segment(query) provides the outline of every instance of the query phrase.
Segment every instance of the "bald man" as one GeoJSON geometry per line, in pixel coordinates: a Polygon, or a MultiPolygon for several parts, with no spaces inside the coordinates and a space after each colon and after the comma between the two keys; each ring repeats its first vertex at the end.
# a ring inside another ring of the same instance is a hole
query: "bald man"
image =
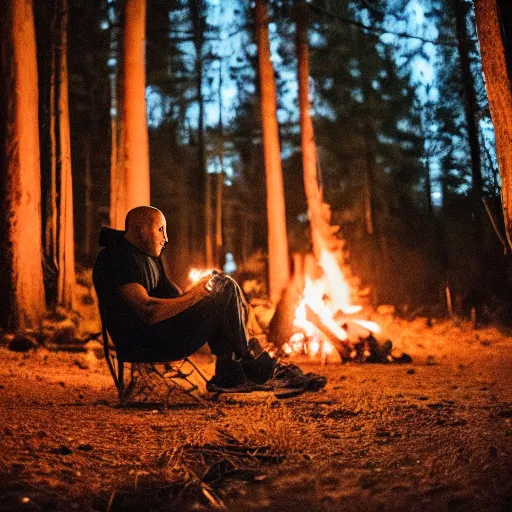
{"type": "Polygon", "coordinates": [[[208,389],[212,391],[247,390],[248,379],[262,384],[272,376],[274,361],[269,357],[254,359],[249,351],[246,324],[247,307],[239,287],[232,279],[219,275],[205,278],[185,293],[167,278],[161,259],[161,254],[167,244],[166,221],[161,211],[152,207],[144,206],[131,209],[126,216],[125,231],[103,228],[100,234],[100,245],[104,247],[94,265],[93,278],[100,305],[105,315],[108,330],[121,357],[128,360],[149,361],[171,361],[191,355],[207,342],[213,354],[217,357],[215,376],[208,384],[208,389]]]}

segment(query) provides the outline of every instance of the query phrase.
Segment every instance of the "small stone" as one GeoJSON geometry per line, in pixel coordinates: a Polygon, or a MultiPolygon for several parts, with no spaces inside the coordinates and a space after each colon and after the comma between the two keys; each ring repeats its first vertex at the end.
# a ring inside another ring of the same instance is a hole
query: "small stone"
{"type": "Polygon", "coordinates": [[[20,333],[15,335],[15,336],[9,344],[8,349],[15,352],[21,352],[21,353],[36,349],[39,346],[34,336],[26,333],[20,333]]]}
{"type": "Polygon", "coordinates": [[[78,450],[85,451],[89,451],[93,450],[93,446],[90,444],[79,444],[77,447],[78,450]]]}
{"type": "Polygon", "coordinates": [[[53,453],[66,456],[71,454],[73,453],[71,449],[67,446],[65,445],[61,445],[60,448],[55,449],[54,448],[53,453]]]}
{"type": "Polygon", "coordinates": [[[413,369],[408,369],[406,373],[410,375],[412,375],[416,373],[417,372],[413,369]]]}

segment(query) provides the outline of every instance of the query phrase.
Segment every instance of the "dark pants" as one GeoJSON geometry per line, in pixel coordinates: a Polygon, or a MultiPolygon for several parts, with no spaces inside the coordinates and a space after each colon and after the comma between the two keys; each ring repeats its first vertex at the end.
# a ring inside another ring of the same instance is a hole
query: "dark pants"
{"type": "Polygon", "coordinates": [[[164,361],[176,360],[191,355],[207,342],[213,354],[217,356],[227,355],[234,353],[238,359],[248,352],[247,344],[248,338],[246,327],[247,313],[247,305],[239,286],[234,280],[228,277],[217,275],[214,280],[214,287],[210,295],[204,298],[194,305],[176,316],[153,325],[148,328],[146,347],[154,358],[164,361]]]}

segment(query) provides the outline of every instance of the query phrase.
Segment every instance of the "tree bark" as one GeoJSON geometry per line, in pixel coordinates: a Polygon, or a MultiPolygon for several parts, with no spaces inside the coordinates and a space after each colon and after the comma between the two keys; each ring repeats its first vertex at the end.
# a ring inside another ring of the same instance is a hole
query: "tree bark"
{"type": "Polygon", "coordinates": [[[492,119],[495,132],[497,156],[502,184],[502,204],[504,212],[505,225],[508,243],[512,248],[512,101],[511,84],[508,77],[503,44],[500,32],[496,0],[475,0],[475,5],[478,35],[480,46],[483,70],[492,119]]]}
{"type": "Polygon", "coordinates": [[[219,136],[219,146],[218,151],[220,170],[216,177],[216,210],[215,233],[215,260],[217,265],[222,269],[223,261],[223,232],[222,228],[223,224],[222,214],[223,210],[223,201],[224,179],[225,175],[224,170],[224,140],[223,119],[222,112],[223,108],[222,93],[222,58],[219,61],[219,88],[218,92],[219,104],[219,120],[218,124],[219,136]]]}
{"type": "Polygon", "coordinates": [[[0,164],[2,171],[0,175],[0,269],[0,288],[2,292],[2,306],[0,310],[0,328],[38,328],[45,312],[45,301],[42,268],[40,157],[38,123],[38,96],[35,36],[32,0],[10,0],[3,5],[0,14],[1,44],[0,77],[0,164]]]}
{"type": "Polygon", "coordinates": [[[56,104],[57,68],[57,45],[55,41],[55,35],[57,34],[58,18],[58,10],[54,8],[52,13],[51,30],[51,52],[50,75],[49,114],[50,165],[50,172],[49,195],[47,198],[47,214],[45,230],[45,252],[47,261],[51,263],[56,271],[58,267],[57,256],[58,251],[57,246],[57,184],[57,152],[56,129],[57,111],[56,104]]]}
{"type": "Polygon", "coordinates": [[[57,202],[58,210],[58,254],[57,261],[58,265],[57,284],[57,305],[73,311],[75,304],[75,268],[73,202],[71,158],[70,125],[69,125],[67,47],[68,6],[66,0],[60,0],[58,6],[58,39],[57,54],[58,70],[58,81],[56,89],[57,97],[58,132],[57,173],[58,197],[57,202]]]}
{"type": "Polygon", "coordinates": [[[471,192],[473,216],[473,231],[475,242],[475,249],[480,255],[482,243],[482,206],[481,201],[483,185],[481,166],[481,157],[480,144],[478,135],[477,102],[474,81],[470,65],[470,55],[468,38],[467,15],[469,5],[464,0],[453,0],[456,20],[456,30],[458,45],[458,50],[461,67],[461,74],[464,90],[463,99],[466,122],[468,133],[468,140],[470,148],[471,162],[472,184],[471,192]]]}
{"type": "Polygon", "coordinates": [[[277,303],[289,280],[290,276],[285,207],[283,179],[281,161],[275,89],[274,72],[270,57],[270,48],[268,30],[267,8],[263,0],[256,0],[255,7],[256,37],[258,49],[258,56],[261,98],[261,111],[263,135],[263,142],[266,177],[268,236],[269,274],[269,297],[272,302],[277,303]]]}
{"type": "Polygon", "coordinates": [[[124,229],[124,222],[126,214],[125,199],[125,168],[124,159],[125,155],[124,146],[124,123],[123,98],[124,94],[123,59],[123,53],[118,51],[122,38],[122,32],[120,28],[124,24],[119,22],[119,18],[123,16],[122,11],[116,11],[115,4],[109,7],[110,35],[110,59],[116,60],[116,66],[110,75],[111,109],[111,150],[110,173],[110,226],[120,230],[124,229]]]}
{"type": "Polygon", "coordinates": [[[205,177],[206,181],[205,186],[205,235],[206,257],[206,267],[210,269],[214,267],[213,247],[212,224],[213,215],[212,204],[212,175],[205,173],[205,177]]]}
{"type": "Polygon", "coordinates": [[[125,213],[135,207],[150,204],[150,188],[149,149],[145,92],[146,83],[145,72],[145,38],[146,0],[125,0],[123,44],[123,109],[125,136],[124,146],[125,166],[125,213]]]}
{"type": "Polygon", "coordinates": [[[195,52],[195,69],[196,93],[199,111],[198,116],[197,147],[197,159],[198,163],[197,174],[197,179],[193,180],[192,188],[199,203],[203,202],[205,206],[204,225],[204,235],[206,266],[210,269],[214,264],[214,257],[212,227],[211,192],[211,185],[206,166],[206,157],[204,115],[205,108],[203,94],[203,77],[205,32],[206,28],[205,6],[203,0],[189,0],[189,8],[193,30],[193,41],[195,52]]]}

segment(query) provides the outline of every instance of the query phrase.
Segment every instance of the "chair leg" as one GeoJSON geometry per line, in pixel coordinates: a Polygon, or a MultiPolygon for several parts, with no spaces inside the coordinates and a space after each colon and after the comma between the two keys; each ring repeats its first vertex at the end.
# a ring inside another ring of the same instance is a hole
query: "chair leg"
{"type": "Polygon", "coordinates": [[[124,363],[123,361],[118,359],[118,389],[119,397],[121,404],[123,404],[125,400],[124,379],[124,363]]]}

